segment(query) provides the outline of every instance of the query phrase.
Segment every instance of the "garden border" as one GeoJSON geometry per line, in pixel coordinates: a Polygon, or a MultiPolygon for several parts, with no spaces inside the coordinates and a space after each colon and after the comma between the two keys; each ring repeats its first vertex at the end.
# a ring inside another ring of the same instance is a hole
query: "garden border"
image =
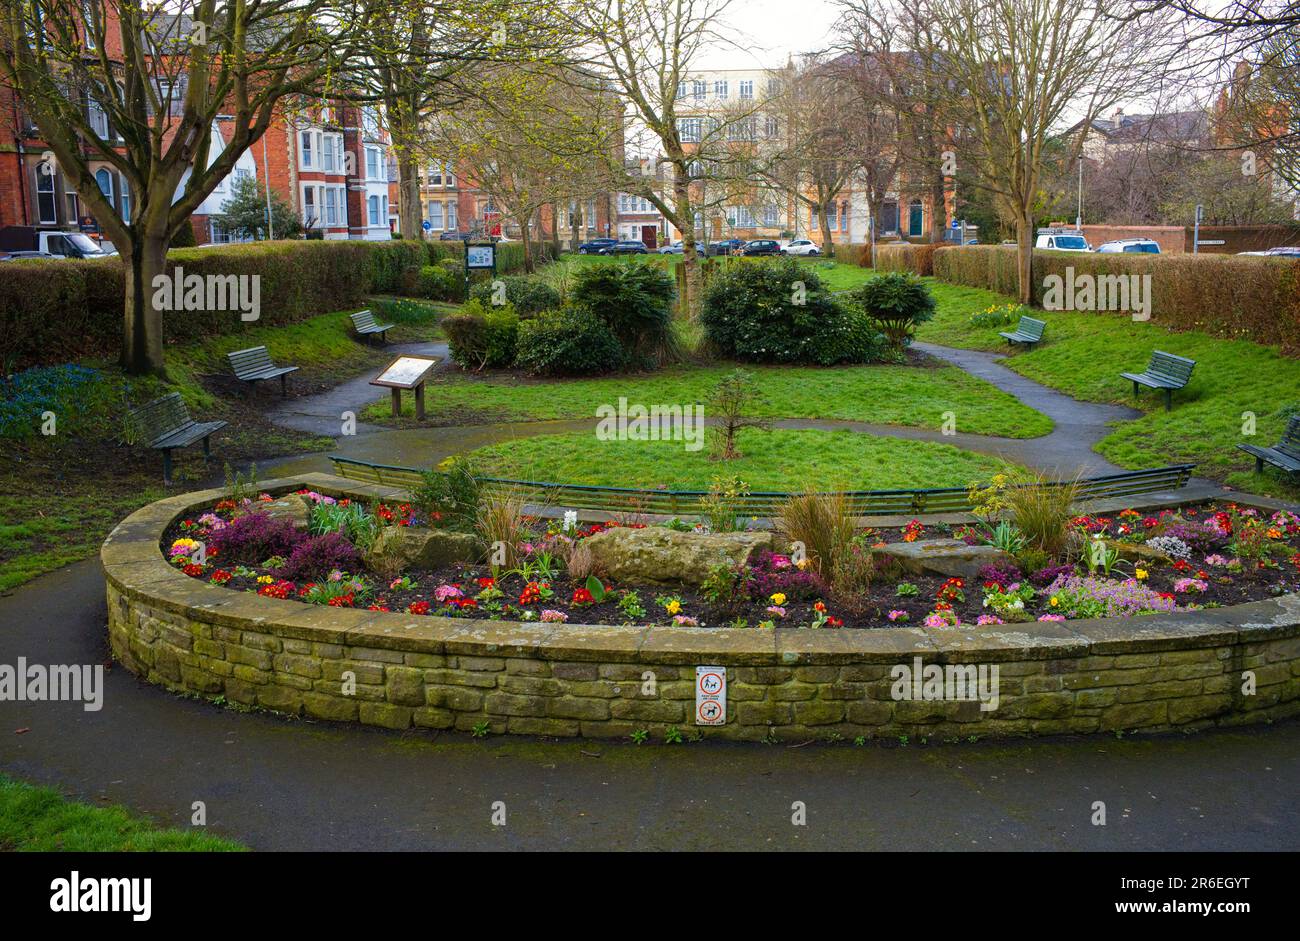
{"type": "MultiPolygon", "coordinates": [[[[416,727],[566,736],[613,737],[693,728],[695,665],[728,666],[727,724],[701,730],[710,737],[737,739],[925,736],[933,738],[1196,729],[1268,721],[1300,713],[1300,594],[1207,611],[1130,618],[945,629],[902,627],[860,630],[646,628],[486,621],[319,607],[232,591],[184,575],[164,559],[160,541],[170,523],[221,498],[222,490],[209,490],[170,497],[139,509],[115,528],[100,550],[107,586],[109,639],[115,658],[141,678],[170,689],[296,715],[401,729],[416,727]],[[890,667],[918,659],[928,665],[998,665],[1000,707],[984,713],[977,701],[894,701],[890,667]],[[1242,671],[1255,673],[1256,693],[1242,695],[1242,671]],[[654,695],[644,695],[646,673],[654,673],[654,695]],[[355,680],[355,692],[342,695],[348,674],[355,680]]],[[[277,495],[304,486],[335,496],[393,499],[402,492],[319,473],[262,482],[262,489],[277,495]]]]}

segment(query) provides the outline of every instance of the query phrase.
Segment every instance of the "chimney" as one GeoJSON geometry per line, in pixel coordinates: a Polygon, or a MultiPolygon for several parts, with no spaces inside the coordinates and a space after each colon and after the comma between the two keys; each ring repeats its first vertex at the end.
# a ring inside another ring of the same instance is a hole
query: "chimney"
{"type": "Polygon", "coordinates": [[[1112,120],[1117,127],[1122,123],[1122,119],[1124,114],[1122,107],[1117,106],[1112,116],[1112,120]]]}

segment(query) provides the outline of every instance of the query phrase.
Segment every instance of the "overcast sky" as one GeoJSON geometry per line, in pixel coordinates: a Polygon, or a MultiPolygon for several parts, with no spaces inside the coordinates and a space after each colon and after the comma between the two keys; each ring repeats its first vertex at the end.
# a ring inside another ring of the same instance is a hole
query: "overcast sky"
{"type": "Polygon", "coordinates": [[[735,0],[727,10],[724,19],[727,26],[736,34],[741,48],[716,53],[703,58],[698,65],[708,68],[743,68],[756,65],[778,67],[784,65],[789,54],[814,51],[824,46],[835,19],[835,10],[830,0],[735,0]]]}

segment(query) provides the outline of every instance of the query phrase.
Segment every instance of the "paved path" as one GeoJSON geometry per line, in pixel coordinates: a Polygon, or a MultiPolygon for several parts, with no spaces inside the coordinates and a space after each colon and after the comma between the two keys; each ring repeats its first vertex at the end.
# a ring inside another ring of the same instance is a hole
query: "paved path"
{"type": "MultiPolygon", "coordinates": [[[[0,771],[90,802],[118,802],[168,825],[188,826],[193,801],[205,802],[210,830],[262,850],[493,849],[910,850],[914,849],[1293,850],[1300,842],[1300,723],[1184,737],[1060,739],[918,747],[770,746],[718,743],[660,746],[502,738],[476,741],[459,734],[396,733],[233,712],[166,693],[115,667],[107,674],[104,709],[86,713],[75,703],[1,703],[0,771]],[[1089,825],[1094,800],[1106,803],[1108,826],[1089,825]],[[790,825],[793,801],[806,803],[808,825],[790,825]],[[507,826],[489,824],[494,801],[505,803],[507,826]]],[[[88,560],[37,580],[0,599],[0,663],[80,664],[105,661],[103,584],[96,563],[88,560]]]]}

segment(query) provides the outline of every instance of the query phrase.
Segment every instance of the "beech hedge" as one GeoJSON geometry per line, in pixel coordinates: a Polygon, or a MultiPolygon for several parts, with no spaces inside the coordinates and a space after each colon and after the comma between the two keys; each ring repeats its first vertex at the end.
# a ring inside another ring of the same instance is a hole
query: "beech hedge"
{"type": "MultiPolygon", "coordinates": [[[[1048,275],[1066,278],[1068,267],[1074,276],[1150,275],[1150,320],[1173,330],[1203,332],[1216,337],[1242,339],[1279,347],[1289,355],[1300,355],[1300,263],[1293,259],[1230,255],[1067,253],[1034,251],[1032,266],[1033,303],[1041,308],[1048,275]]],[[[940,280],[993,290],[1015,296],[1017,291],[1015,247],[991,246],[952,247],[939,248],[934,257],[934,274],[940,280]]],[[[1123,311],[1098,315],[1129,316],[1123,311]]]]}

